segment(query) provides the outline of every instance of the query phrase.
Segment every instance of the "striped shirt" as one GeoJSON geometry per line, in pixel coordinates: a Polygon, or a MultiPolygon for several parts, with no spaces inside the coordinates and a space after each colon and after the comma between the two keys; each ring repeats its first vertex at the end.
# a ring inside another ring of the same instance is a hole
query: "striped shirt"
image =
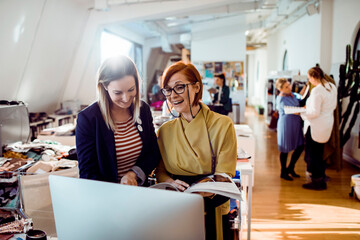
{"type": "Polygon", "coordinates": [[[114,134],[117,162],[118,176],[119,180],[135,165],[137,160],[140,155],[142,148],[142,141],[138,132],[134,124],[133,118],[132,117],[125,122],[116,122],[116,130],[114,134]]]}

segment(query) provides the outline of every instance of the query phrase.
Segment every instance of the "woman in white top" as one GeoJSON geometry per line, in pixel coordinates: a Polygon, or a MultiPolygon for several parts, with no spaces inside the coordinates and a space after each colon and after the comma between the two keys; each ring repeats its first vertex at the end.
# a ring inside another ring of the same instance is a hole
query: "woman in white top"
{"type": "Polygon", "coordinates": [[[310,82],[314,86],[309,97],[306,102],[306,112],[301,114],[304,121],[305,147],[305,157],[307,164],[307,169],[311,174],[312,182],[303,185],[303,188],[315,190],[323,190],[327,188],[325,180],[325,174],[326,164],[323,158],[324,144],[329,140],[334,124],[334,117],[333,113],[337,105],[337,87],[328,80],[330,77],[323,73],[320,67],[313,67],[308,72],[308,78],[310,82]]]}

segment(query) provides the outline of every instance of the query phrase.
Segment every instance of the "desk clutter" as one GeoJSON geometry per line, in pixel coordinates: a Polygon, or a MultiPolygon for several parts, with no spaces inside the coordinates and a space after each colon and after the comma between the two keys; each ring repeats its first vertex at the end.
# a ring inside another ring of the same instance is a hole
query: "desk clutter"
{"type": "MultiPolygon", "coordinates": [[[[23,186],[27,184],[26,182],[21,182],[20,179],[25,176],[29,176],[32,180],[36,176],[44,175],[47,173],[60,172],[65,169],[77,169],[76,152],[74,148],[70,146],[66,146],[54,141],[47,141],[35,140],[29,143],[15,142],[4,146],[3,151],[3,156],[0,157],[0,239],[10,239],[14,234],[25,233],[32,228],[33,222],[24,208],[23,195],[23,186]]],[[[41,192],[37,197],[46,198],[41,192]]],[[[41,187],[37,181],[38,188],[41,187]]]]}

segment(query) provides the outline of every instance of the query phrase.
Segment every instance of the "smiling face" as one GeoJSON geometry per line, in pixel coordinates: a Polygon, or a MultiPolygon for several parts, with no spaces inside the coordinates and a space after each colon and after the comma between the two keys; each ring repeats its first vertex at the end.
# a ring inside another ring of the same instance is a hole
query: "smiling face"
{"type": "Polygon", "coordinates": [[[284,83],[280,90],[281,92],[288,95],[291,94],[291,86],[289,82],[288,81],[284,83]]]}
{"type": "Polygon", "coordinates": [[[186,114],[190,112],[189,103],[189,99],[190,96],[190,104],[192,104],[194,100],[196,93],[198,93],[200,89],[198,81],[194,84],[189,84],[191,83],[186,77],[185,75],[180,72],[178,72],[173,75],[169,80],[165,88],[173,88],[177,85],[182,84],[188,84],[190,85],[185,86],[184,92],[179,94],[175,93],[173,89],[171,95],[167,97],[167,99],[178,113],[186,114]],[[189,92],[189,96],[188,98],[188,91],[189,92]]]}
{"type": "Polygon", "coordinates": [[[125,76],[125,77],[112,81],[108,84],[107,89],[109,95],[112,102],[112,107],[115,108],[128,109],[131,105],[133,102],[137,92],[135,81],[135,78],[132,76],[125,76]]]}

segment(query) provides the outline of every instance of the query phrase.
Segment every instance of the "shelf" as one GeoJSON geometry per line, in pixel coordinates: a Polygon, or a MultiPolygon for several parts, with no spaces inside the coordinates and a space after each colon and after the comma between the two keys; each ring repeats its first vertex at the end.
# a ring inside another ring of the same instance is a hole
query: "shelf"
{"type": "Polygon", "coordinates": [[[30,125],[30,127],[39,126],[37,125],[52,123],[53,121],[53,119],[47,119],[43,120],[34,122],[32,122],[28,125],[30,125]]]}
{"type": "Polygon", "coordinates": [[[76,115],[71,114],[63,115],[58,115],[52,114],[48,116],[50,117],[48,118],[52,118],[54,121],[54,126],[52,127],[57,127],[62,125],[70,123],[74,123],[74,118],[75,120],[76,115]]]}
{"type": "Polygon", "coordinates": [[[32,141],[37,138],[37,137],[42,130],[49,127],[52,127],[54,120],[50,118],[39,121],[33,122],[32,121],[29,125],[31,130],[31,141],[32,141]]]}

